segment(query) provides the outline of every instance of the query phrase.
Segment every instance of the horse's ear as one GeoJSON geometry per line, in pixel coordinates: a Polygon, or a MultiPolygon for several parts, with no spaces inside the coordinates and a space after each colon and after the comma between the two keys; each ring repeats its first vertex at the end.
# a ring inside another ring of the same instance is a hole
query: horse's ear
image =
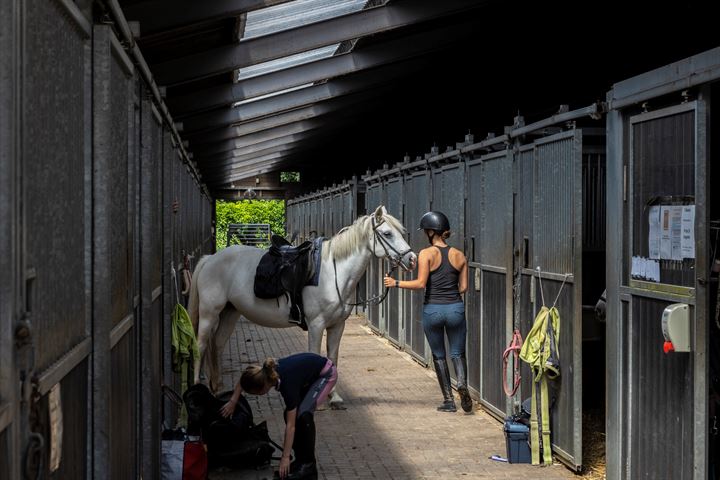
{"type": "Polygon", "coordinates": [[[382,220],[382,218],[388,213],[383,205],[381,205],[374,211],[375,220],[378,221],[382,220]]]}

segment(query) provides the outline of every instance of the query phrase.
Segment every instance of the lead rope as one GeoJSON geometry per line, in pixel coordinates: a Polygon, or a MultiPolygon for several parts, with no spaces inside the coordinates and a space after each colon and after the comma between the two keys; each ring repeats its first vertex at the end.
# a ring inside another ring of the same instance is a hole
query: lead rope
{"type": "MultiPolygon", "coordinates": [[[[385,287],[385,290],[383,294],[379,294],[359,302],[353,303],[344,302],[339,288],[336,261],[333,257],[333,264],[335,276],[335,286],[337,294],[341,304],[344,304],[348,306],[352,306],[369,305],[373,302],[377,305],[381,304],[385,299],[389,292],[389,288],[385,287]]],[[[391,268],[387,275],[389,276],[398,266],[393,266],[395,267],[391,268]]]]}
{"type": "Polygon", "coordinates": [[[522,283],[521,266],[519,259],[523,254],[518,248],[516,258],[516,266],[514,274],[513,290],[514,304],[514,326],[513,335],[509,345],[503,352],[503,370],[502,374],[504,391],[507,396],[511,397],[515,395],[520,385],[521,381],[520,361],[519,356],[523,341],[520,329],[520,310],[522,283]],[[512,387],[508,386],[508,375],[507,373],[508,361],[511,355],[513,360],[513,382],[512,387]]]}

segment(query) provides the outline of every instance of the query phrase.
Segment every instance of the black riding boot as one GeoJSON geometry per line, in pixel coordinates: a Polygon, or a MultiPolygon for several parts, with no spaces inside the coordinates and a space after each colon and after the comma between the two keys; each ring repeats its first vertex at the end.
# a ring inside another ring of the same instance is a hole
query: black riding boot
{"type": "Polygon", "coordinates": [[[446,359],[440,359],[433,356],[433,362],[440,387],[444,400],[442,405],[436,408],[438,411],[451,412],[456,412],[456,407],[452,392],[450,380],[450,375],[446,359]]]}
{"type": "Polygon", "coordinates": [[[467,375],[467,361],[465,355],[462,355],[457,358],[453,357],[452,359],[457,377],[457,389],[461,399],[461,407],[466,412],[471,412],[473,404],[468,390],[467,375]]]}
{"type": "Polygon", "coordinates": [[[315,460],[315,448],[316,432],[313,414],[308,411],[296,419],[296,427],[293,445],[293,449],[295,453],[295,460],[291,466],[290,473],[285,480],[312,480],[317,479],[317,468],[315,460]]]}

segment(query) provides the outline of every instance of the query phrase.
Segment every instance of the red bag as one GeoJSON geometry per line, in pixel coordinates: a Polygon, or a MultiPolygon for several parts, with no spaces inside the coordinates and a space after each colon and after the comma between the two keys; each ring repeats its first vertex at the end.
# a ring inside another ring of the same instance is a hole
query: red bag
{"type": "Polygon", "coordinates": [[[208,460],[206,448],[203,442],[199,440],[187,440],[184,445],[183,470],[182,480],[206,480],[208,473],[208,460]]]}

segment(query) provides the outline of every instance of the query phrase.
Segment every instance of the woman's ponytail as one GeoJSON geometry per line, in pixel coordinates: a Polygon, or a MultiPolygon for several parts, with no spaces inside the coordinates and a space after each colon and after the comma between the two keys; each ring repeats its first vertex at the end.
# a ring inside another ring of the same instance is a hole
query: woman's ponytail
{"type": "Polygon", "coordinates": [[[253,393],[261,391],[268,385],[275,385],[279,376],[276,369],[277,367],[277,362],[272,358],[267,358],[263,364],[262,367],[255,365],[248,366],[241,375],[240,383],[243,391],[253,393]]]}

